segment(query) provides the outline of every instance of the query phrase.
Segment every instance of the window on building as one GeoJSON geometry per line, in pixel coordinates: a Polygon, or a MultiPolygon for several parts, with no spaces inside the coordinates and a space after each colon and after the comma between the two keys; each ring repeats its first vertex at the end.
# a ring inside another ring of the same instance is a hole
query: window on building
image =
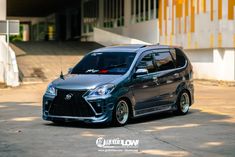
{"type": "Polygon", "coordinates": [[[86,33],[93,32],[93,28],[98,24],[98,20],[99,6],[98,1],[90,0],[89,0],[83,3],[83,32],[84,33],[86,33]]]}
{"type": "Polygon", "coordinates": [[[155,19],[158,17],[158,0],[132,0],[131,3],[131,9],[132,19],[132,23],[135,23],[142,22],[150,20],[155,19]]]}
{"type": "Polygon", "coordinates": [[[104,22],[103,26],[106,28],[108,28],[119,27],[124,26],[124,0],[104,0],[104,22]]]}

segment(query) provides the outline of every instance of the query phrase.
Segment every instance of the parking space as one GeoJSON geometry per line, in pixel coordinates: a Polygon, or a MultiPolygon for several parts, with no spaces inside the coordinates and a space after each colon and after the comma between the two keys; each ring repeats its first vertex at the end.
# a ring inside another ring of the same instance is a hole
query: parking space
{"type": "Polygon", "coordinates": [[[81,123],[71,123],[60,126],[41,120],[41,98],[47,84],[24,85],[16,88],[0,89],[0,156],[8,157],[15,156],[35,156],[69,156],[135,156],[137,155],[148,156],[235,156],[235,87],[215,86],[209,85],[196,81],[195,86],[195,103],[192,107],[188,115],[184,116],[176,116],[169,112],[154,115],[133,120],[129,124],[124,127],[112,127],[88,125],[81,123]],[[96,144],[96,138],[101,137],[108,139],[116,139],[114,138],[124,139],[139,140],[138,151],[130,151],[100,152],[96,144]]]}

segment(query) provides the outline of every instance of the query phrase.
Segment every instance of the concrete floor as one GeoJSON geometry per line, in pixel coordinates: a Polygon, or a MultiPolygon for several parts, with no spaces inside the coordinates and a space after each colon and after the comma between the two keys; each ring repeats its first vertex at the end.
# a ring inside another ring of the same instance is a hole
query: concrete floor
{"type": "Polygon", "coordinates": [[[67,124],[63,126],[58,126],[41,119],[41,98],[47,84],[25,85],[12,89],[0,89],[0,157],[35,157],[46,156],[67,157],[74,156],[78,157],[89,156],[145,156],[171,156],[175,157],[182,156],[211,156],[215,157],[224,156],[235,156],[235,87],[211,86],[196,82],[195,103],[192,107],[188,115],[184,116],[175,116],[171,113],[166,113],[158,114],[139,119],[134,120],[124,127],[115,127],[95,126],[78,123],[67,124]],[[135,152],[99,152],[95,142],[97,138],[102,136],[106,139],[111,139],[115,138],[140,140],[139,151],[135,152]]]}

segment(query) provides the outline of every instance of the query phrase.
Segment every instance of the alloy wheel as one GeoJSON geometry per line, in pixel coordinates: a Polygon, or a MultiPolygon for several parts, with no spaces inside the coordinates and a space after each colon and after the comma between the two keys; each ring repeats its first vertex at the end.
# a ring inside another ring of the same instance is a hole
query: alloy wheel
{"type": "Polygon", "coordinates": [[[180,100],[179,104],[180,103],[179,105],[181,112],[185,114],[186,113],[188,112],[190,104],[190,100],[189,96],[185,91],[181,96],[180,100]]]}
{"type": "Polygon", "coordinates": [[[117,103],[116,110],[116,114],[115,112],[116,116],[116,119],[119,124],[124,125],[127,121],[129,117],[129,110],[127,102],[123,100],[121,100],[117,103]]]}

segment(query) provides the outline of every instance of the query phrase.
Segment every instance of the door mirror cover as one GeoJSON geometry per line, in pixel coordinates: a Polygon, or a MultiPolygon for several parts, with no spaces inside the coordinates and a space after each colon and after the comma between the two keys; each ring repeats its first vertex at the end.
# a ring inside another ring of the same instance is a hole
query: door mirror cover
{"type": "Polygon", "coordinates": [[[142,69],[137,69],[137,71],[135,73],[136,76],[141,75],[143,75],[148,74],[148,70],[144,68],[140,68],[142,69]]]}
{"type": "Polygon", "coordinates": [[[73,69],[74,68],[68,68],[68,74],[71,74],[73,69]]]}

